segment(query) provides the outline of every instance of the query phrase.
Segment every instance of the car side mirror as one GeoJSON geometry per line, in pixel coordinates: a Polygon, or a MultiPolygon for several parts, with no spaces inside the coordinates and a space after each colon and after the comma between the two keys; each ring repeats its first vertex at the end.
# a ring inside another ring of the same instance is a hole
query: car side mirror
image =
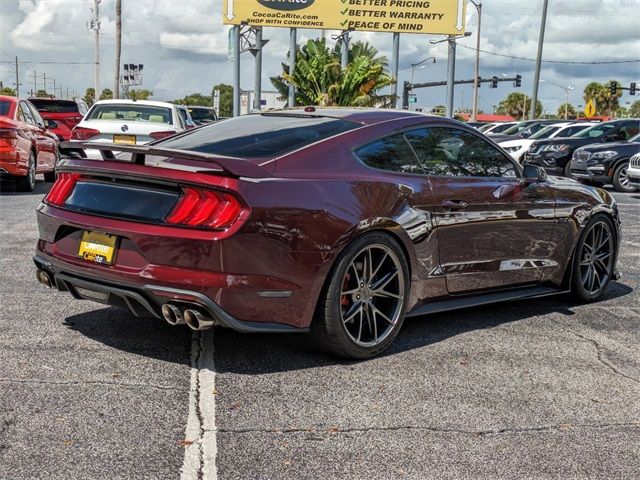
{"type": "Polygon", "coordinates": [[[45,121],[45,128],[48,130],[52,130],[58,128],[58,126],[59,126],[57,122],[53,120],[48,119],[46,120],[45,121]]]}
{"type": "Polygon", "coordinates": [[[538,166],[528,164],[524,166],[523,173],[523,179],[526,184],[538,183],[547,179],[548,177],[545,170],[538,166]]]}

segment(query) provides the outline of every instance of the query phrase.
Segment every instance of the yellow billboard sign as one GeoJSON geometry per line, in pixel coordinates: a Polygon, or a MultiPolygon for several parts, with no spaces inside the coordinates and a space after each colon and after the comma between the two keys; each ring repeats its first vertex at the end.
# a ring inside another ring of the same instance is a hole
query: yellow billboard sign
{"type": "Polygon", "coordinates": [[[252,26],[341,30],[458,35],[464,33],[466,0],[223,0],[223,15],[224,25],[239,25],[243,24],[252,26]]]}

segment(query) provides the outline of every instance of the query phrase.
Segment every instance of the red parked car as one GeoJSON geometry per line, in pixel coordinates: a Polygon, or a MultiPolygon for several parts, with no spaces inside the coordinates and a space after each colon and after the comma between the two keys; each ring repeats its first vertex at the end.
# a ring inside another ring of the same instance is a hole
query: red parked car
{"type": "Polygon", "coordinates": [[[54,120],[59,125],[51,131],[56,134],[61,141],[69,141],[71,138],[71,133],[73,129],[82,119],[88,111],[88,107],[84,101],[79,99],[69,100],[50,98],[36,97],[28,100],[37,108],[41,115],[46,120],[54,120]]]}
{"type": "Polygon", "coordinates": [[[64,144],[75,157],[62,160],[57,182],[37,210],[40,236],[35,260],[39,282],[77,297],[129,308],[134,315],[162,317],[173,325],[185,323],[197,331],[219,325],[247,332],[313,332],[329,350],[348,357],[363,358],[383,352],[397,335],[406,317],[508,300],[532,298],[572,291],[578,299],[591,302],[601,297],[612,279],[617,278],[616,263],[620,236],[617,203],[608,193],[565,178],[548,177],[538,166],[522,167],[482,134],[456,121],[404,111],[306,108],[243,116],[189,131],[147,146],[85,144],[102,152],[104,161],[83,159],[82,144],[64,144]]]}
{"type": "Polygon", "coordinates": [[[35,188],[36,174],[43,173],[46,181],[51,182],[55,180],[55,168],[58,157],[58,138],[47,129],[57,128],[56,122],[43,120],[35,107],[28,101],[9,96],[0,96],[0,179],[5,180],[9,178],[15,179],[19,190],[24,191],[31,191],[35,188]]]}

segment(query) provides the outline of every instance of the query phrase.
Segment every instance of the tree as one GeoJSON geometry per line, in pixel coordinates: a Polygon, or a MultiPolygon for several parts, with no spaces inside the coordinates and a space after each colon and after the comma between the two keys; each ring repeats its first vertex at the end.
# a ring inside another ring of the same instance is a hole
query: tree
{"type": "Polygon", "coordinates": [[[153,92],[149,90],[145,89],[131,89],[128,93],[128,98],[134,100],[146,100],[150,97],[153,96],[153,92]]]}
{"type": "Polygon", "coordinates": [[[99,100],[113,99],[114,97],[112,90],[106,88],[102,90],[100,96],[99,95],[99,100]]]}
{"type": "Polygon", "coordinates": [[[338,45],[332,50],[327,47],[325,39],[309,41],[296,51],[296,70],[290,73],[289,65],[283,64],[283,73],[279,76],[271,79],[273,85],[280,93],[282,98],[287,98],[288,87],[293,84],[296,88],[296,104],[301,105],[340,106],[386,106],[395,101],[394,97],[380,92],[394,83],[386,68],[387,61],[385,57],[378,57],[378,51],[366,43],[355,42],[350,46],[348,66],[342,70],[340,50],[338,45]]]}
{"type": "Polygon", "coordinates": [[[572,104],[568,103],[564,103],[558,107],[557,113],[557,117],[562,119],[569,118],[577,118],[577,112],[575,108],[572,104]]]}
{"type": "Polygon", "coordinates": [[[95,89],[92,87],[86,89],[83,99],[87,104],[88,106],[92,106],[95,101],[95,89]]]}
{"type": "Polygon", "coordinates": [[[36,91],[35,96],[38,97],[48,97],[49,95],[45,90],[41,89],[40,89],[36,91]]]}
{"type": "Polygon", "coordinates": [[[435,106],[431,109],[431,113],[435,115],[441,116],[445,116],[447,107],[444,105],[440,104],[435,106]]]}
{"type": "Polygon", "coordinates": [[[0,90],[0,95],[15,96],[16,96],[16,91],[13,89],[9,87],[2,87],[0,90]]]}
{"type": "Polygon", "coordinates": [[[636,101],[632,103],[628,110],[628,113],[630,117],[635,118],[640,118],[640,100],[636,100],[636,101]]]}
{"type": "MultiPolygon", "coordinates": [[[[530,112],[531,98],[520,92],[512,92],[507,97],[507,98],[499,103],[496,113],[500,114],[509,115],[515,118],[519,118],[524,119],[528,117],[530,112]]],[[[538,99],[536,106],[535,117],[540,119],[543,109],[543,105],[538,99]]]]}
{"type": "Polygon", "coordinates": [[[611,81],[604,84],[601,84],[597,82],[591,82],[585,87],[583,97],[585,102],[594,101],[596,108],[596,115],[610,115],[618,109],[619,105],[619,99],[622,95],[622,91],[618,90],[615,95],[611,95],[610,88],[611,82],[616,82],[619,86],[621,83],[612,79],[611,81]]]}
{"type": "Polygon", "coordinates": [[[218,90],[220,95],[219,104],[219,117],[229,117],[233,116],[233,88],[231,85],[223,84],[221,83],[213,87],[212,96],[215,96],[215,91],[218,90]]]}
{"type": "Polygon", "coordinates": [[[199,106],[203,106],[212,107],[212,97],[203,95],[202,93],[193,93],[183,98],[174,100],[172,103],[182,105],[199,106]]]}

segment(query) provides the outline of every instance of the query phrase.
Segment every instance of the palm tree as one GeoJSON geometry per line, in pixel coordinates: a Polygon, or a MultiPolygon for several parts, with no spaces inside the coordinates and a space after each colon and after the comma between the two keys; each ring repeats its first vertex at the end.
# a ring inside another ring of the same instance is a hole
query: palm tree
{"type": "Polygon", "coordinates": [[[325,38],[318,40],[310,40],[303,46],[297,50],[295,71],[290,73],[288,64],[283,64],[283,74],[271,79],[273,85],[280,93],[282,98],[286,98],[290,83],[296,87],[296,103],[300,105],[341,106],[387,106],[394,101],[393,96],[381,94],[381,90],[394,83],[386,70],[387,60],[382,56],[378,57],[378,51],[367,43],[355,42],[349,50],[350,61],[345,70],[341,68],[339,44],[332,51],[327,47],[325,38]]]}
{"type": "MultiPolygon", "coordinates": [[[[499,114],[506,114],[516,118],[521,118],[524,120],[529,115],[531,99],[527,95],[520,92],[513,92],[508,95],[506,99],[500,102],[497,112],[499,114]]],[[[542,102],[537,101],[536,107],[535,118],[539,118],[543,110],[542,102]]]]}
{"type": "Polygon", "coordinates": [[[586,103],[592,100],[595,102],[597,115],[610,115],[619,108],[619,99],[622,95],[622,93],[619,89],[616,94],[612,95],[610,91],[610,83],[615,82],[620,86],[620,82],[612,80],[604,84],[601,84],[597,82],[592,82],[587,85],[584,90],[584,99],[586,103]]]}

